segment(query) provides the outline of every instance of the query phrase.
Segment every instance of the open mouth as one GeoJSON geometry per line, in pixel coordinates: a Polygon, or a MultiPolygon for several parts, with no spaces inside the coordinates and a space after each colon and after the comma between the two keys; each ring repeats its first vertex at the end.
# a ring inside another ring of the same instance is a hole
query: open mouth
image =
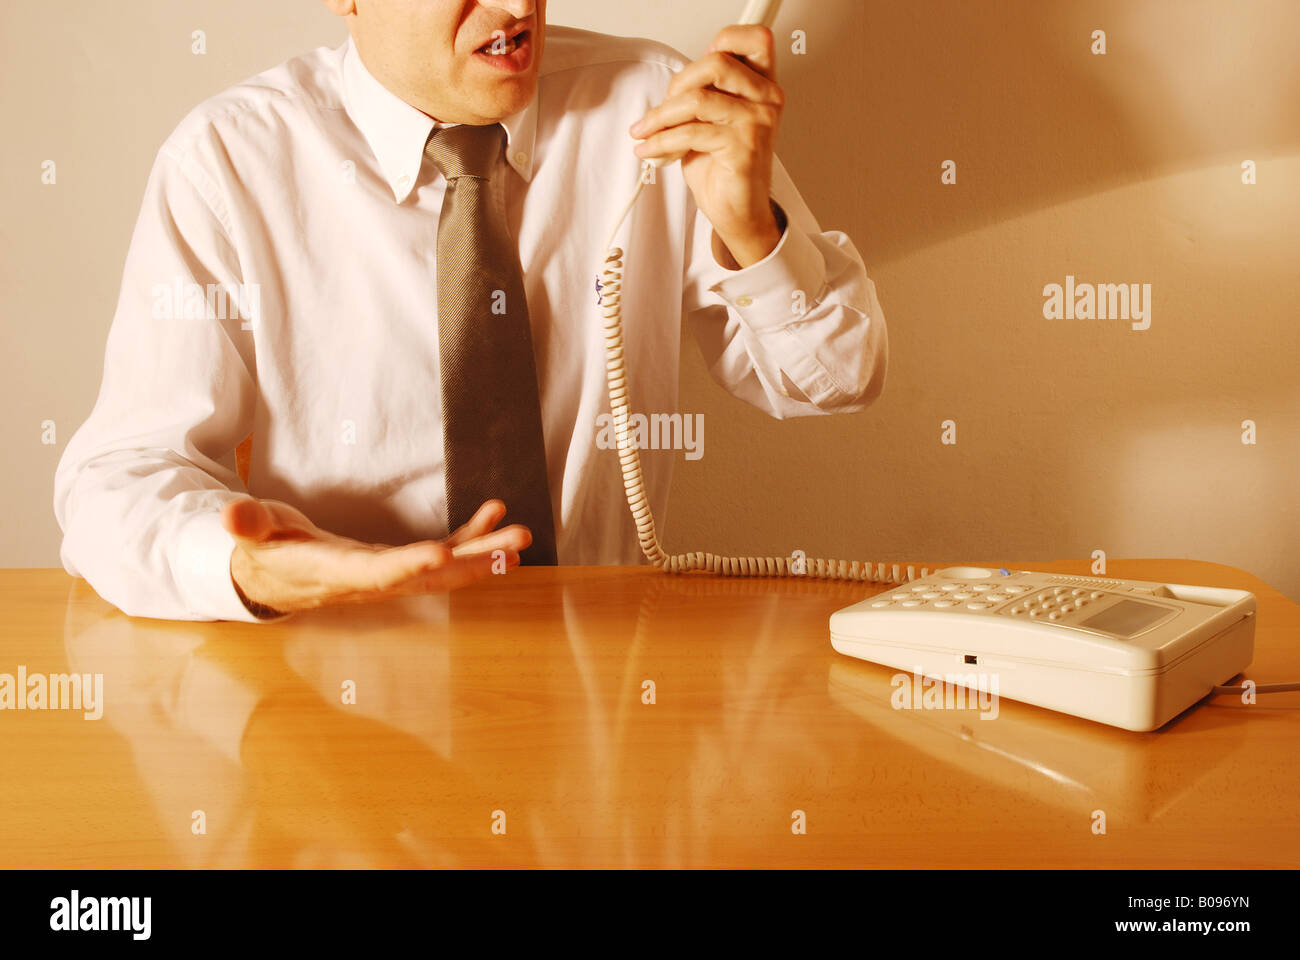
{"type": "Polygon", "coordinates": [[[529,31],[524,30],[511,37],[497,36],[479,48],[476,52],[492,56],[507,56],[514,53],[518,48],[526,43],[529,37],[529,31]]]}
{"type": "Polygon", "coordinates": [[[503,31],[496,31],[492,39],[476,50],[473,56],[477,61],[507,77],[517,77],[525,75],[531,70],[534,58],[534,46],[531,30],[525,29],[507,37],[503,31]]]}

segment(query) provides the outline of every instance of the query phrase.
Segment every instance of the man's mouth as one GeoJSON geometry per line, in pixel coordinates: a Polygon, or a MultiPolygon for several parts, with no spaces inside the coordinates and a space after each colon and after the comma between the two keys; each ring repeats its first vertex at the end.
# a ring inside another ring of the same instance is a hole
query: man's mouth
{"type": "Polygon", "coordinates": [[[505,56],[513,53],[522,44],[526,42],[529,36],[529,31],[525,30],[507,38],[501,31],[485,44],[479,48],[476,52],[494,56],[505,56]]]}
{"type": "Polygon", "coordinates": [[[476,50],[473,56],[480,62],[504,76],[523,76],[533,67],[534,53],[534,44],[531,30],[525,29],[508,36],[503,30],[496,31],[492,39],[476,50]]]}

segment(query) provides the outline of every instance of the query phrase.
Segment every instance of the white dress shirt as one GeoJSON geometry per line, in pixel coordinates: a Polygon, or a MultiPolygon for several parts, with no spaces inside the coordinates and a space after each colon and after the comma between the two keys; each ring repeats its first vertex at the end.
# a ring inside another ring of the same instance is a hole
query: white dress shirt
{"type": "MultiPolygon", "coordinates": [[[[62,565],[127,614],[162,618],[255,620],[234,591],[228,567],[234,541],[218,522],[221,505],[245,494],[235,466],[235,446],[253,432],[249,494],[291,503],[326,530],[375,543],[397,544],[447,536],[437,325],[436,237],[445,181],[422,153],[435,121],[388,91],[368,72],[351,40],[335,50],[321,48],[237,85],[192,110],[162,146],[147,185],[107,343],[103,383],[91,416],[68,442],[55,476],[54,507],[63,532],[62,565]]],[[[609,413],[596,285],[607,234],[641,173],[627,128],[661,100],[686,58],[660,43],[549,25],[536,98],[504,122],[508,145],[496,177],[525,276],[560,563],[642,563],[615,454],[597,444],[601,413],[609,413]]],[[[860,255],[844,233],[822,231],[778,160],[771,193],[789,221],[779,246],[764,261],[736,271],[718,263],[712,226],[698,209],[677,165],[658,171],[617,241],[627,251],[623,309],[633,413],[677,413],[681,321],[688,321],[713,377],[735,396],[779,418],[862,409],[882,390],[888,353],[884,319],[860,255]]],[[[642,450],[649,504],[663,521],[674,452],[642,450]]]]}

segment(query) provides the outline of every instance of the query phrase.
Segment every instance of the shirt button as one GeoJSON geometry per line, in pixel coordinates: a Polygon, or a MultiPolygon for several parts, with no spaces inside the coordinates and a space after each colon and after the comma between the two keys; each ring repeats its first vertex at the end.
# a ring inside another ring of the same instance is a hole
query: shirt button
{"type": "Polygon", "coordinates": [[[518,164],[526,164],[529,158],[529,154],[523,151],[515,153],[515,159],[518,164]]]}
{"type": "Polygon", "coordinates": [[[752,306],[753,300],[750,296],[743,296],[738,298],[737,298],[735,302],[737,306],[742,307],[752,306]]]}
{"type": "Polygon", "coordinates": [[[399,177],[397,181],[398,186],[402,188],[406,188],[410,183],[410,177],[404,174],[399,177]]]}

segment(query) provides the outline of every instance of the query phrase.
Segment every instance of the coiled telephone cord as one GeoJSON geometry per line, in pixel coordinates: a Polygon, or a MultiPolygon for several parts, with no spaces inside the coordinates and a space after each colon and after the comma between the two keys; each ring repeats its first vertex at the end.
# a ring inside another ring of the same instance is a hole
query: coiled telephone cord
{"type": "Polygon", "coordinates": [[[901,583],[927,576],[932,568],[923,566],[853,561],[819,558],[727,556],[701,551],[669,555],[660,542],[644,484],[638,449],[631,435],[621,307],[623,272],[623,250],[613,243],[647,181],[648,162],[643,167],[636,190],[622,212],[610,236],[598,284],[605,345],[607,385],[626,497],[637,531],[640,550],[651,564],[673,574],[701,570],[724,576],[777,577],[800,576],[823,579],[891,583],[901,583]]]}

